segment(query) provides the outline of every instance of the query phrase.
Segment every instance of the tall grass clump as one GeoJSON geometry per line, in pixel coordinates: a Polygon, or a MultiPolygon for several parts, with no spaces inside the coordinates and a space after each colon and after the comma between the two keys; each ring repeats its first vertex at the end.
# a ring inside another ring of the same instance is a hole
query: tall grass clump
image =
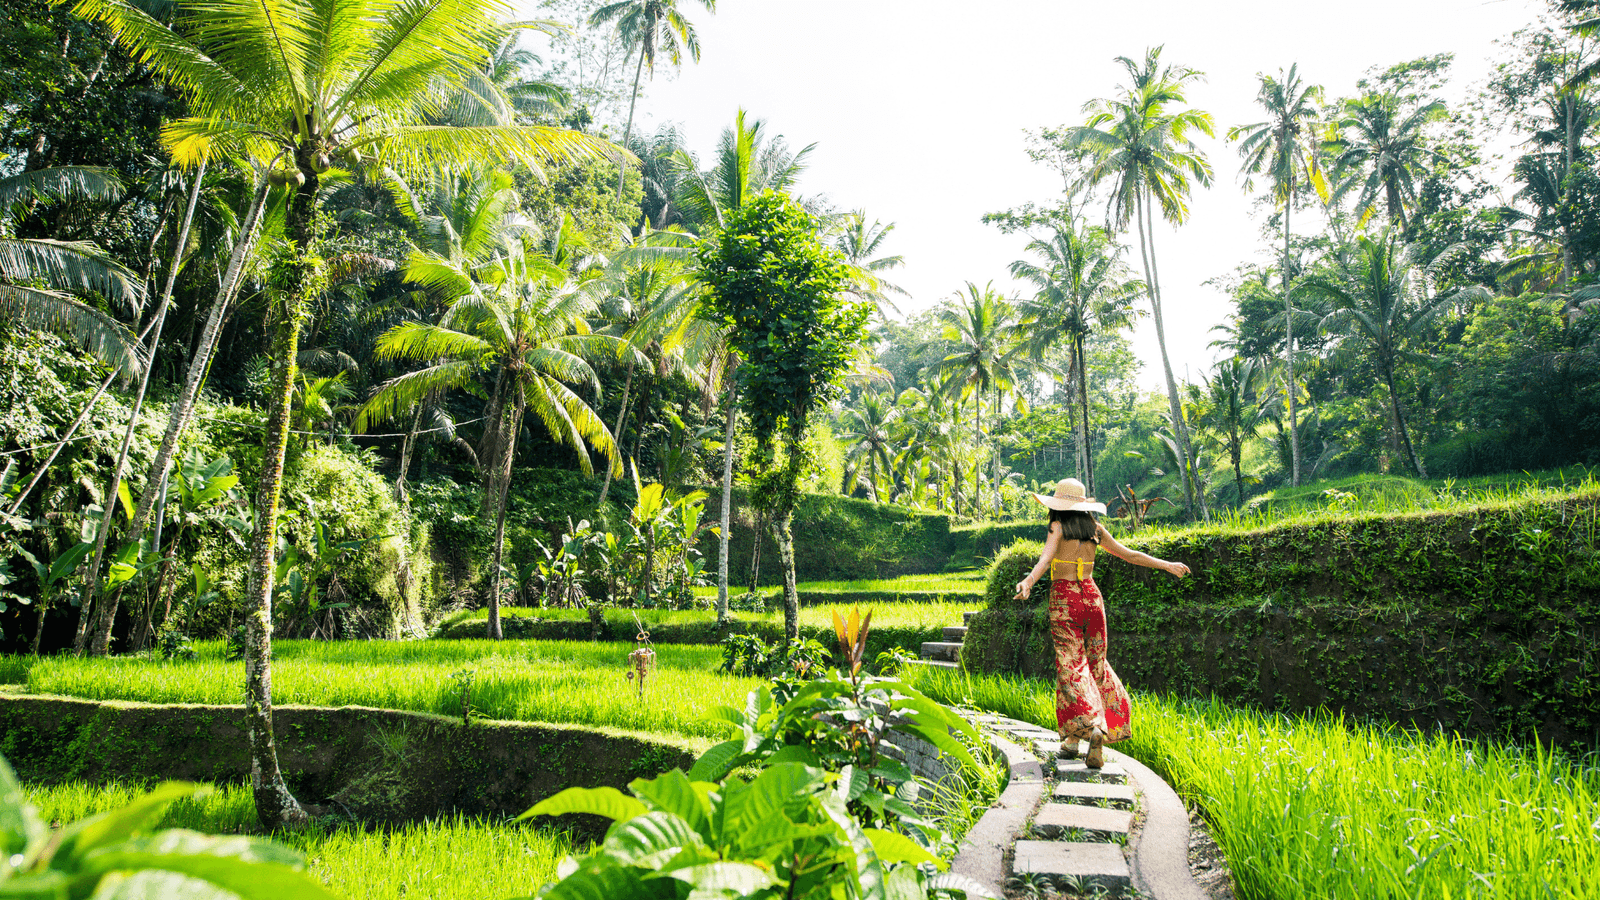
{"type": "MultiPolygon", "coordinates": [[[[1576,759],[1558,750],[1491,743],[1352,722],[1335,715],[1284,716],[1231,707],[1219,701],[1135,695],[1133,739],[1117,747],[1151,766],[1202,809],[1227,859],[1241,897],[1292,900],[1335,897],[1520,899],[1537,897],[1582,898],[1600,896],[1600,771],[1592,757],[1576,759]]],[[[925,670],[908,675],[921,690],[946,702],[964,702],[1054,728],[1052,682],[925,670]]]]}
{"type": "MultiPolygon", "coordinates": [[[[705,720],[706,710],[713,704],[739,705],[758,681],[714,672],[721,660],[718,646],[658,646],[656,675],[641,701],[636,686],[626,678],[628,646],[616,643],[504,641],[341,642],[286,641],[275,644],[274,699],[279,705],[336,706],[352,705],[460,716],[460,703],[451,675],[466,668],[475,673],[471,704],[478,714],[493,719],[594,726],[708,737],[721,736],[724,727],[705,720]]],[[[33,661],[27,675],[27,691],[100,700],[116,699],[160,703],[236,704],[242,699],[243,663],[223,660],[219,645],[205,644],[198,660],[166,662],[134,658],[43,657],[33,661]]]]}
{"type": "MultiPolygon", "coordinates": [[[[311,872],[340,895],[354,900],[473,900],[531,895],[543,884],[555,880],[558,862],[574,850],[566,833],[513,826],[457,815],[389,829],[337,828],[315,825],[304,831],[273,834],[273,838],[304,853],[311,872]]],[[[222,834],[258,832],[259,824],[249,786],[220,786],[209,795],[172,804],[159,824],[159,828],[184,828],[222,834]]],[[[54,786],[27,785],[28,798],[48,823],[68,822],[126,805],[146,793],[144,785],[121,782],[97,787],[75,782],[54,786]]]]}

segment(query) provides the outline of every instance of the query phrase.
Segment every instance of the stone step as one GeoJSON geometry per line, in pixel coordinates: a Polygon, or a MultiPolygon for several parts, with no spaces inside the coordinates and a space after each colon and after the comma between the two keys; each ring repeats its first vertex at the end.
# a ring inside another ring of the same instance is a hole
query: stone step
{"type": "Polygon", "coordinates": [[[972,611],[967,611],[963,612],[963,627],[969,627],[971,622],[972,617],[982,610],[974,610],[972,611]]]}
{"type": "Polygon", "coordinates": [[[920,658],[933,660],[958,661],[962,644],[958,642],[922,642],[920,658]]]}
{"type": "Polygon", "coordinates": [[[961,642],[968,630],[966,626],[947,626],[942,628],[944,640],[948,641],[961,642]]]}
{"type": "Polygon", "coordinates": [[[1057,758],[1056,771],[1058,780],[1065,782],[1077,782],[1115,784],[1126,784],[1128,780],[1127,771],[1121,764],[1114,762],[1106,762],[1100,770],[1087,768],[1082,759],[1057,758]]]}
{"type": "Polygon", "coordinates": [[[1052,796],[1056,802],[1121,810],[1133,810],[1135,795],[1132,787],[1122,784],[1063,781],[1056,785],[1052,796]]]}
{"type": "Polygon", "coordinates": [[[1053,839],[1059,837],[1074,838],[1078,840],[1109,840],[1119,838],[1125,839],[1131,827],[1133,814],[1129,811],[1110,809],[1066,803],[1046,803],[1040,808],[1033,821],[1033,831],[1036,836],[1053,839]]]}
{"type": "Polygon", "coordinates": [[[1092,843],[1020,840],[1015,843],[1014,873],[1036,873],[1055,876],[1066,876],[1076,879],[1085,890],[1092,890],[1097,886],[1111,893],[1126,892],[1132,887],[1129,869],[1120,845],[1113,843],[1092,843]]]}
{"type": "Polygon", "coordinates": [[[959,669],[959,663],[951,661],[926,659],[918,659],[914,660],[907,660],[907,664],[949,669],[959,669]]]}

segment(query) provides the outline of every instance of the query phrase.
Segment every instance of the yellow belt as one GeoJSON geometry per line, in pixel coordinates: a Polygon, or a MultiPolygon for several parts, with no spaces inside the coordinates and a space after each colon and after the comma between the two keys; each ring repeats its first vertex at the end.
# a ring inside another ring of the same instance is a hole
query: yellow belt
{"type": "Polygon", "coordinates": [[[1051,576],[1053,580],[1057,578],[1056,571],[1057,564],[1068,565],[1076,565],[1076,580],[1082,581],[1084,577],[1085,568],[1091,568],[1094,564],[1093,560],[1073,559],[1075,560],[1064,560],[1056,559],[1051,561],[1051,576]]]}

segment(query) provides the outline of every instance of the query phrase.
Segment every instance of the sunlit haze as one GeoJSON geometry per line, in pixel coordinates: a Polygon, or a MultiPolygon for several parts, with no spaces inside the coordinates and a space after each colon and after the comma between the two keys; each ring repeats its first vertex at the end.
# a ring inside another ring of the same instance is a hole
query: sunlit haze
{"type": "MultiPolygon", "coordinates": [[[[1082,122],[1084,102],[1113,94],[1123,75],[1115,56],[1140,56],[1148,45],[1165,45],[1163,60],[1202,70],[1207,78],[1190,92],[1190,105],[1214,114],[1218,137],[1201,141],[1218,176],[1210,189],[1197,189],[1186,225],[1157,230],[1156,243],[1174,368],[1179,377],[1199,378],[1214,358],[1209,329],[1225,319],[1229,301],[1205,282],[1249,261],[1270,262],[1258,210],[1238,180],[1238,154],[1221,137],[1230,126],[1259,121],[1256,76],[1298,63],[1304,80],[1325,86],[1329,97],[1350,95],[1365,70],[1444,51],[1457,57],[1446,100],[1461,98],[1488,72],[1495,41],[1532,22],[1544,5],[1526,0],[1453,3],[1418,0],[1362,0],[1331,6],[1267,2],[1192,3],[924,2],[888,0],[722,0],[714,16],[695,3],[681,4],[699,30],[704,57],[672,77],[664,66],[638,106],[644,131],[672,121],[683,129],[690,148],[704,160],[741,105],[796,147],[817,144],[799,189],[897,226],[884,250],[905,256],[906,265],[889,276],[912,294],[902,311],[927,309],[971,281],[1021,292],[1005,271],[1027,241],[981,223],[983,213],[1060,197],[1060,178],[1024,154],[1025,130],[1082,122]]],[[[1140,381],[1153,388],[1160,383],[1154,332],[1147,317],[1135,332],[1135,350],[1146,364],[1140,381]]]]}

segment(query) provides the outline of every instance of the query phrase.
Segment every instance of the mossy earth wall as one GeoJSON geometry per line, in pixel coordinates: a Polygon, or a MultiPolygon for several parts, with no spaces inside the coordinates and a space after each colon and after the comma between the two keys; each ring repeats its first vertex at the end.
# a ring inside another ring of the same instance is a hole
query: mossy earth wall
{"type": "MultiPolygon", "coordinates": [[[[679,767],[687,769],[709,742],[617,730],[516,722],[453,719],[431,714],[366,708],[279,706],[273,712],[278,754],[285,778],[297,797],[368,822],[398,823],[457,812],[498,817],[518,815],[536,802],[569,786],[625,788],[629,781],[679,767]]],[[[162,705],[0,692],[0,751],[24,779],[52,784],[68,780],[172,779],[236,784],[247,779],[251,768],[242,706],[162,705]]],[[[598,821],[566,823],[591,829],[598,821]]]]}
{"type": "MultiPolygon", "coordinates": [[[[1455,513],[1371,516],[1245,532],[1194,532],[1177,539],[1124,542],[1159,557],[1187,562],[1194,574],[1183,581],[1100,554],[1095,577],[1107,598],[1110,661],[1126,685],[1136,690],[1211,695],[1275,711],[1339,710],[1421,728],[1441,728],[1470,736],[1532,738],[1551,743],[1600,747],[1600,493],[1586,493],[1553,500],[1487,506],[1455,513]]],[[[1055,677],[1046,614],[1047,584],[1039,584],[1026,602],[1010,600],[1012,587],[1038,558],[1039,544],[1019,544],[995,561],[986,590],[987,609],[973,618],[963,646],[963,661],[974,671],[1055,677]]]]}

